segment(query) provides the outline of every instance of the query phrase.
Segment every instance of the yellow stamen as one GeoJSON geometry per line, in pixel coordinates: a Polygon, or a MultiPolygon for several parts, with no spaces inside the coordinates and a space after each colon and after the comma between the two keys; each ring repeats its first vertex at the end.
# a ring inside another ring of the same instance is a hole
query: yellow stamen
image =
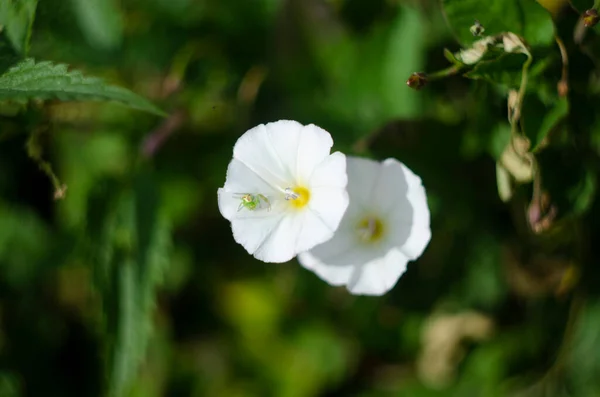
{"type": "Polygon", "coordinates": [[[384,226],[380,219],[373,217],[366,217],[361,220],[357,226],[357,231],[361,240],[365,242],[374,242],[382,238],[384,231],[384,226]]]}
{"type": "Polygon", "coordinates": [[[287,197],[288,201],[292,207],[298,209],[302,208],[307,205],[310,199],[310,192],[307,188],[300,186],[292,188],[290,193],[287,197]]]}

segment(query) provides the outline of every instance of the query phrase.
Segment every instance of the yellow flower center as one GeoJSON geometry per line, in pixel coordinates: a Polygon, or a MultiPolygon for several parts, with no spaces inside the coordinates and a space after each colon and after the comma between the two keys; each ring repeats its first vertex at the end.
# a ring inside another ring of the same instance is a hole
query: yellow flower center
{"type": "Polygon", "coordinates": [[[306,188],[302,186],[297,186],[292,189],[288,189],[288,191],[286,194],[286,198],[292,207],[298,209],[302,208],[307,205],[310,199],[310,191],[306,188]]]}
{"type": "Polygon", "coordinates": [[[380,219],[373,217],[369,216],[362,219],[358,224],[356,229],[360,239],[365,242],[371,243],[377,241],[381,239],[384,233],[384,226],[380,219]]]}

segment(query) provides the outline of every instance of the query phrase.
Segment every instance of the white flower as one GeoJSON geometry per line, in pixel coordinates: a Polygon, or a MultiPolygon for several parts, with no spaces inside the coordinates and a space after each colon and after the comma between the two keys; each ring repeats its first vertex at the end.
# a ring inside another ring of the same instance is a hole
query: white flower
{"type": "Polygon", "coordinates": [[[431,238],[430,223],[430,216],[424,188],[421,183],[421,179],[400,162],[391,158],[381,162],[348,156],[347,165],[350,205],[337,231],[332,239],[298,256],[300,263],[330,284],[337,286],[345,285],[351,293],[359,295],[381,295],[390,290],[405,271],[409,260],[414,260],[421,255],[431,238]]]}
{"type": "Polygon", "coordinates": [[[221,214],[231,222],[234,239],[258,259],[267,262],[287,262],[300,252],[308,250],[332,237],[339,224],[348,205],[346,158],[341,152],[330,153],[333,142],[328,132],[312,124],[305,126],[295,121],[283,120],[254,127],[240,137],[234,146],[233,157],[228,167],[225,185],[218,190],[218,203],[221,214]]]}

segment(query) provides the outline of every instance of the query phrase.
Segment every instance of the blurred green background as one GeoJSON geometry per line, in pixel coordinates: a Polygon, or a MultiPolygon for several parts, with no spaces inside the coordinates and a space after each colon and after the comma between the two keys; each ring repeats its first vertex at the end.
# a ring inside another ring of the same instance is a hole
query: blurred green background
{"type": "MultiPolygon", "coordinates": [[[[497,83],[455,75],[431,82],[422,90],[410,90],[405,81],[414,72],[442,70],[450,65],[443,52],[462,49],[438,0],[39,0],[28,54],[37,59],[63,63],[145,96],[168,114],[163,118],[112,103],[47,101],[0,115],[0,396],[357,396],[600,396],[600,272],[598,268],[599,205],[595,199],[600,144],[596,32],[590,31],[585,46],[572,40],[580,13],[568,4],[556,17],[556,28],[569,52],[569,115],[559,124],[560,134],[538,155],[546,189],[557,211],[537,234],[530,230],[531,184],[518,185],[509,203],[499,199],[495,168],[510,138],[504,76],[497,83]],[[233,239],[228,222],[219,215],[216,199],[237,137],[258,123],[288,119],[320,125],[334,136],[334,150],[381,159],[394,156],[420,175],[427,190],[432,217],[432,240],[423,256],[411,265],[393,290],[383,297],[357,297],[323,282],[296,262],[268,265],[252,258],[233,239]],[[55,188],[32,154],[48,162],[66,190],[63,199],[54,200],[55,188]]],[[[530,87],[543,98],[554,97],[561,74],[560,52],[550,30],[550,40],[537,47],[551,66],[530,87]]],[[[502,1],[479,2],[501,22],[508,17],[502,1]]],[[[548,108],[540,100],[536,109],[529,118],[546,120],[548,108]]],[[[531,0],[520,17],[527,23],[531,6],[538,14],[546,11],[531,0]]],[[[470,9],[476,1],[447,1],[470,9]]],[[[474,21],[468,13],[460,38],[474,21]]]]}

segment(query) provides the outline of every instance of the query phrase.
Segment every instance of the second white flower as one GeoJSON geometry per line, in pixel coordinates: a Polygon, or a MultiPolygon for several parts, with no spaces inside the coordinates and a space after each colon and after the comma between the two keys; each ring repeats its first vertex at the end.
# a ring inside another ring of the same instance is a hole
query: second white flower
{"type": "Polygon", "coordinates": [[[381,295],[389,291],[405,271],[410,260],[416,260],[423,252],[431,239],[430,216],[425,190],[420,178],[403,164],[392,158],[380,162],[361,158],[347,157],[348,186],[350,204],[339,228],[332,239],[297,257],[302,265],[330,284],[337,286],[345,285],[352,294],[363,295],[381,295]]]}

